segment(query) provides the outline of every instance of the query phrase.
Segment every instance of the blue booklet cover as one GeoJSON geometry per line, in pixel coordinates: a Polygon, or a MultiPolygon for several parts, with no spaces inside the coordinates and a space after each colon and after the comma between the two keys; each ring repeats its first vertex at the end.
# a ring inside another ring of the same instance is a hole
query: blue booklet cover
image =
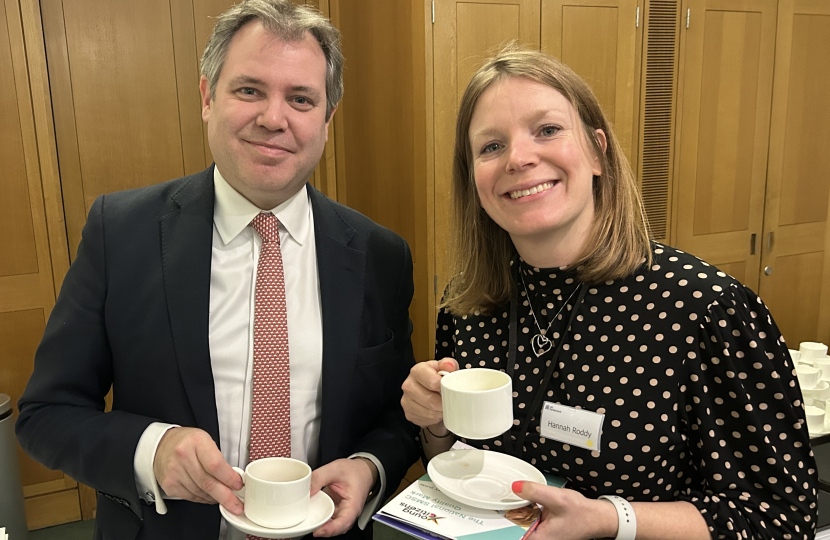
{"type": "MultiPolygon", "coordinates": [[[[521,540],[541,514],[541,508],[531,503],[524,507],[510,510],[488,510],[476,508],[456,501],[441,492],[430,479],[425,475],[387,503],[372,518],[377,521],[414,537],[424,540],[521,540]]],[[[563,478],[545,475],[548,485],[562,488],[566,482],[563,478]]]]}

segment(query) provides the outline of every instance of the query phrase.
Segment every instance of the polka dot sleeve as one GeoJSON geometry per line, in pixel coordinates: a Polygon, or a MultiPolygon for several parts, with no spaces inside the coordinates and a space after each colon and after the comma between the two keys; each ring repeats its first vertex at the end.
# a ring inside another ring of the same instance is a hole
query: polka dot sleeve
{"type": "Polygon", "coordinates": [[[678,415],[682,430],[687,434],[692,464],[699,478],[686,479],[688,487],[677,497],[696,505],[706,520],[714,538],[811,539],[815,533],[817,510],[815,503],[817,475],[804,416],[801,394],[784,341],[763,302],[748,289],[736,283],[727,288],[709,307],[704,320],[700,321],[698,344],[690,348],[683,365],[685,371],[679,390],[678,415]]]}
{"type": "Polygon", "coordinates": [[[436,331],[436,346],[435,359],[439,360],[445,357],[455,357],[453,338],[454,334],[454,323],[453,316],[447,312],[446,308],[441,308],[437,316],[436,331]]]}

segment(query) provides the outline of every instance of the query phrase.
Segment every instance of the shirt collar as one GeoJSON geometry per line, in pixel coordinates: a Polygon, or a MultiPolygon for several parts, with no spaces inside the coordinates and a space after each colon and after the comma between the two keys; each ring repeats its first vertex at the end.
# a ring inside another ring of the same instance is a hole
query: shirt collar
{"type": "MultiPolygon", "coordinates": [[[[252,219],[262,211],[233,188],[224,178],[216,167],[214,167],[214,180],[215,198],[214,221],[223,243],[227,245],[249,225],[252,219]]],[[[295,195],[276,207],[270,210],[278,219],[281,227],[285,229],[293,240],[302,245],[306,240],[310,231],[310,206],[306,184],[295,195]]]]}

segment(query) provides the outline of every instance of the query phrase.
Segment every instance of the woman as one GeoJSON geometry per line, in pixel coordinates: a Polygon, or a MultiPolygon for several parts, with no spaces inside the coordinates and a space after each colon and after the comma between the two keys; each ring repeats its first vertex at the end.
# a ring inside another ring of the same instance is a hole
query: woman
{"type": "Polygon", "coordinates": [[[817,478],[799,389],[786,345],[765,306],[752,291],[705,262],[678,250],[649,241],[636,182],[612,130],[588,86],[567,67],[543,54],[509,47],[490,59],[472,78],[460,104],[453,175],[459,272],[448,288],[438,319],[436,357],[443,360],[418,363],[404,384],[403,405],[409,420],[422,427],[421,442],[428,458],[448,449],[456,439],[442,424],[439,371],[481,367],[504,370],[513,378],[514,428],[491,441],[464,441],[478,448],[515,454],[543,471],[566,477],[570,490],[517,481],[512,488],[521,497],[544,505],[543,520],[532,537],[539,540],[605,538],[636,539],[780,538],[807,539],[815,537],[817,478]],[[576,443],[552,422],[539,422],[552,409],[565,410],[587,424],[603,415],[601,440],[576,443]]]}

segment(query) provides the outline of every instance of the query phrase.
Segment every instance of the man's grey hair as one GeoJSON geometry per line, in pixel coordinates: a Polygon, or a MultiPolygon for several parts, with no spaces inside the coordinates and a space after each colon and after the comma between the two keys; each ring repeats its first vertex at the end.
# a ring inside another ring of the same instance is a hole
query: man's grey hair
{"type": "Polygon", "coordinates": [[[245,25],[254,20],[258,20],[276,37],[287,42],[301,41],[307,32],[315,38],[322,48],[326,61],[326,118],[327,122],[343,94],[343,70],[344,58],[341,51],[340,32],[318,11],[308,6],[296,5],[287,0],[243,0],[219,16],[201,59],[201,74],[207,78],[210,88],[211,100],[215,95],[217,83],[233,36],[245,25]]]}

